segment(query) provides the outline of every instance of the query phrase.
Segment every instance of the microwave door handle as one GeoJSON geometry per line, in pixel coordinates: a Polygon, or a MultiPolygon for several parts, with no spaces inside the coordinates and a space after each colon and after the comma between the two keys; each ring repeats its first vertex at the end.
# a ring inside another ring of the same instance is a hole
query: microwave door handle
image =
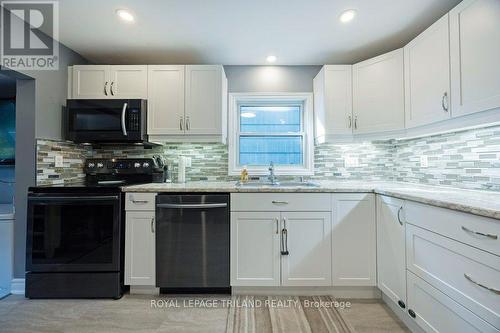
{"type": "Polygon", "coordinates": [[[128,104],[129,103],[124,103],[121,116],[121,122],[122,132],[124,136],[128,136],[126,128],[126,123],[125,119],[126,115],[126,111],[128,104]]]}

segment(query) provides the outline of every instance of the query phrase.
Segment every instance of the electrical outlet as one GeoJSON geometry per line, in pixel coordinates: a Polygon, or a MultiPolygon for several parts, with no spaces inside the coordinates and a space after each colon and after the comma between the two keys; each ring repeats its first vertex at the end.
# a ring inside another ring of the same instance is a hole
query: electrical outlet
{"type": "Polygon", "coordinates": [[[427,168],[429,166],[428,161],[428,156],[425,155],[421,155],[420,158],[420,166],[424,168],[427,168]]]}
{"type": "Polygon", "coordinates": [[[63,158],[63,156],[61,155],[56,155],[54,158],[54,160],[55,164],[54,162],[56,168],[62,168],[64,166],[63,161],[64,163],[63,158]]]}
{"type": "Polygon", "coordinates": [[[344,161],[345,167],[358,167],[359,165],[359,158],[357,157],[352,157],[346,156],[344,161]]]}

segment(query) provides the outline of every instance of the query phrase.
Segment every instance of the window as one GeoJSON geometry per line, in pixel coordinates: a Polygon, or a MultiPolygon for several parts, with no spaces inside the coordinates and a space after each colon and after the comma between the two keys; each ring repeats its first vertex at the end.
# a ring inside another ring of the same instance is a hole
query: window
{"type": "Polygon", "coordinates": [[[280,95],[258,94],[231,94],[230,127],[230,139],[229,174],[235,175],[240,173],[243,166],[247,166],[251,175],[263,175],[268,173],[268,167],[270,163],[274,163],[277,174],[286,175],[309,175],[313,173],[312,166],[312,133],[311,98],[310,94],[286,94],[280,95]]]}

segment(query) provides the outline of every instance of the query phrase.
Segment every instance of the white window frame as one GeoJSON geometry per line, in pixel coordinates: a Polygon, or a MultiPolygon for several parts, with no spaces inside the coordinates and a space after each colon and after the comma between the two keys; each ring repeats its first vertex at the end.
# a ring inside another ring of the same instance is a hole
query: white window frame
{"type": "MultiPolygon", "coordinates": [[[[304,146],[303,155],[303,160],[304,164],[300,166],[293,166],[275,165],[275,175],[303,176],[314,175],[314,149],[313,116],[313,93],[229,93],[229,134],[228,132],[229,145],[228,149],[229,155],[228,175],[240,175],[243,166],[238,165],[239,155],[239,137],[240,131],[239,106],[244,103],[255,104],[268,102],[286,104],[302,104],[303,130],[304,146]]],[[[268,166],[247,166],[250,176],[261,176],[269,174],[268,166]]]]}

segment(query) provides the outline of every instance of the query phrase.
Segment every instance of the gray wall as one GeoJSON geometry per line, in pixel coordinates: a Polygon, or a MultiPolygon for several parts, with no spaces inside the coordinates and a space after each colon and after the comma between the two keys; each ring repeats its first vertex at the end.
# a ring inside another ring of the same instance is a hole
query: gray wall
{"type": "Polygon", "coordinates": [[[313,79],[321,69],[321,66],[224,66],[225,71],[228,79],[228,92],[313,92],[313,79]]]}

